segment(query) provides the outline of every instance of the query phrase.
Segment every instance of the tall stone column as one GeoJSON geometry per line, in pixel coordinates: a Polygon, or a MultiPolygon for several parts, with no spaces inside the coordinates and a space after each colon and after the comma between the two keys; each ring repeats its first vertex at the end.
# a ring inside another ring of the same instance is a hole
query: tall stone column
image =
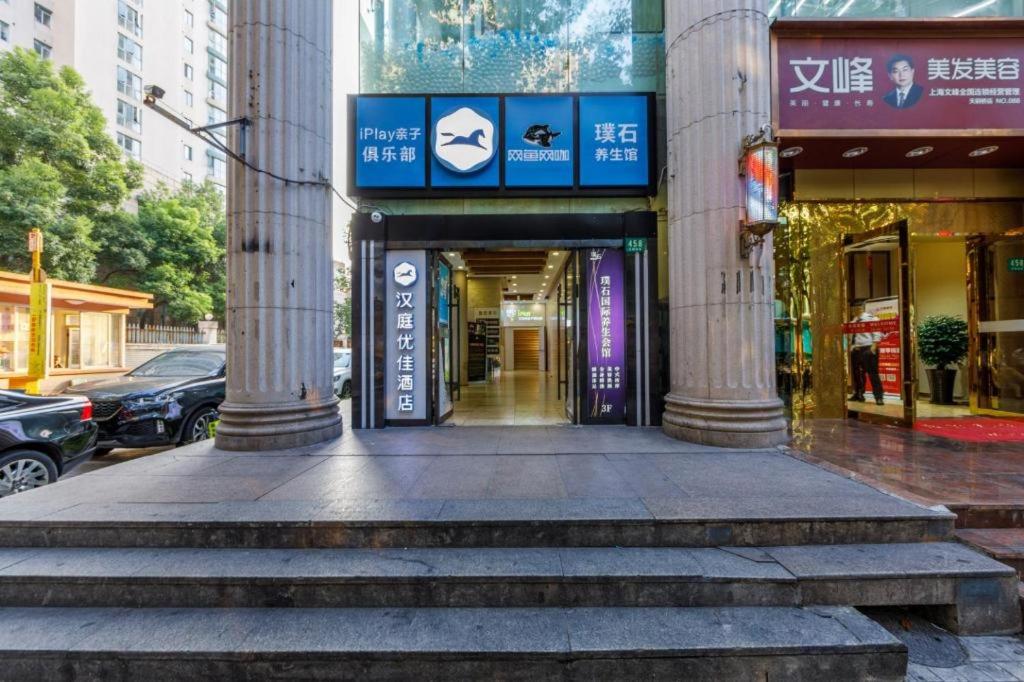
{"type": "Polygon", "coordinates": [[[689,0],[666,2],[666,69],[669,194],[668,218],[671,361],[671,391],[667,396],[663,430],[678,438],[716,446],[763,447],[779,444],[786,440],[786,425],[774,380],[773,279],[770,238],[758,263],[741,258],[739,251],[739,222],[743,214],[744,188],[736,169],[744,138],[770,122],[771,83],[770,78],[768,0],[689,0]]]}
{"type": "MultiPolygon", "coordinates": [[[[230,117],[245,116],[249,121],[244,150],[246,161],[266,174],[228,159],[227,234],[227,388],[216,437],[217,447],[230,450],[265,450],[300,446],[337,437],[343,427],[332,387],[332,306],[331,189],[322,182],[331,177],[332,159],[331,41],[332,21],[331,0],[232,0],[230,16],[230,117]]],[[[231,148],[241,151],[238,129],[231,129],[231,148]]]]}

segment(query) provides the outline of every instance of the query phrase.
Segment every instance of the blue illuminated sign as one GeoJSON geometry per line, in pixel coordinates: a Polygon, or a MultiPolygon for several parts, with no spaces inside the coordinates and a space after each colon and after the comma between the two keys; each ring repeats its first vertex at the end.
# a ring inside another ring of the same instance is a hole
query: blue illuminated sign
{"type": "Polygon", "coordinates": [[[515,97],[510,96],[505,99],[505,187],[572,187],[574,183],[573,168],[574,161],[573,98],[569,96],[549,96],[515,97]]]}
{"type": "Polygon", "coordinates": [[[580,152],[580,186],[611,187],[645,185],[649,184],[648,98],[644,96],[579,96],[580,152]]]}
{"type": "Polygon", "coordinates": [[[427,136],[424,128],[425,114],[425,99],[421,97],[403,97],[399,98],[358,98],[356,102],[355,155],[355,187],[360,188],[422,188],[426,186],[425,157],[427,136]]]}
{"type": "Polygon", "coordinates": [[[499,101],[497,97],[432,97],[431,102],[431,187],[499,187],[499,164],[493,162],[499,147],[498,135],[499,101]]]}
{"type": "Polygon", "coordinates": [[[642,196],[653,191],[650,166],[653,162],[655,131],[649,129],[654,99],[652,94],[608,94],[592,95],[564,94],[522,95],[429,95],[411,96],[363,95],[351,97],[349,193],[354,196],[413,198],[444,196],[642,196]]]}

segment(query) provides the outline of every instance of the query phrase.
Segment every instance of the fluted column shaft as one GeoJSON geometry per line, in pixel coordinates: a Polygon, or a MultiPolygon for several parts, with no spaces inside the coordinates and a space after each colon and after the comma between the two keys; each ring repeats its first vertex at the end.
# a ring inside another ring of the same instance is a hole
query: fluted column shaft
{"type": "MultiPolygon", "coordinates": [[[[249,120],[244,149],[247,162],[270,173],[261,173],[229,159],[227,209],[227,390],[217,434],[217,447],[235,450],[263,450],[293,447],[325,440],[341,434],[341,420],[332,387],[332,304],[331,193],[322,182],[332,176],[331,0],[232,0],[230,15],[230,117],[244,116],[249,120]],[[309,183],[283,182],[280,177],[309,183]]],[[[233,149],[241,150],[238,130],[233,128],[230,139],[233,149]]]]}
{"type": "Polygon", "coordinates": [[[719,446],[762,447],[784,442],[786,426],[774,381],[773,278],[770,240],[759,264],[740,258],[738,232],[745,202],[744,185],[736,170],[744,138],[770,122],[771,92],[767,0],[689,0],[666,2],[666,70],[669,189],[668,213],[671,363],[671,388],[663,420],[665,432],[686,440],[719,446]]]}

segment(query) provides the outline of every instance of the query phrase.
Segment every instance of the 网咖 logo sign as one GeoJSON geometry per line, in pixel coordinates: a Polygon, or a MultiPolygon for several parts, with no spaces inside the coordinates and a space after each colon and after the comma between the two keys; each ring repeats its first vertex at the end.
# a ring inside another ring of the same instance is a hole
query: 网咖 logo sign
{"type": "Polygon", "coordinates": [[[495,124],[481,112],[469,106],[462,106],[439,118],[434,126],[432,138],[433,152],[438,161],[447,169],[456,173],[465,174],[472,173],[481,169],[493,159],[496,151],[495,124]]]}

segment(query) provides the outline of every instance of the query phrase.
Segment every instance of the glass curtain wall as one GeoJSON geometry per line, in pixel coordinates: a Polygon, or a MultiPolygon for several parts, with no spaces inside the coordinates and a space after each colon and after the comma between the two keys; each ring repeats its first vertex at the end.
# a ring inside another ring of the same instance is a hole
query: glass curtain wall
{"type": "Polygon", "coordinates": [[[1024,0],[772,0],[769,13],[773,16],[788,17],[856,18],[879,17],[911,18],[916,17],[975,17],[1024,16],[1024,0]]]}
{"type": "Polygon", "coordinates": [[[663,0],[360,0],[361,93],[527,92],[648,91],[664,92],[663,0]]]}

